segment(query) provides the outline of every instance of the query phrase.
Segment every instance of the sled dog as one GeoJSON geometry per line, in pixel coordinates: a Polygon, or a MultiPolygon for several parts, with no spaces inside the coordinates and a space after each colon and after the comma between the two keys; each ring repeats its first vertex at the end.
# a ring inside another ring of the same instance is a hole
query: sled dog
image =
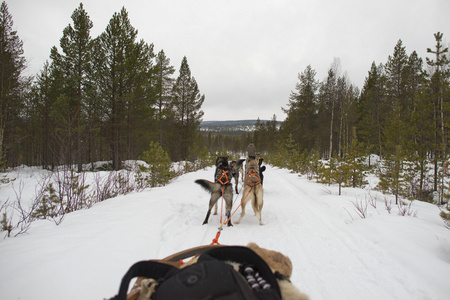
{"type": "Polygon", "coordinates": [[[254,212],[258,219],[260,225],[264,225],[261,219],[261,213],[263,205],[263,189],[259,173],[259,158],[251,159],[252,158],[247,158],[245,167],[246,171],[244,181],[244,189],[242,194],[241,207],[242,211],[239,220],[234,223],[239,224],[245,215],[245,207],[248,202],[251,201],[252,207],[254,212]]]}
{"type": "MultiPolygon", "coordinates": [[[[194,182],[198,184],[203,188],[211,194],[208,210],[203,224],[207,224],[213,207],[216,203],[219,198],[223,195],[226,205],[226,215],[229,219],[231,215],[233,193],[231,181],[231,170],[228,163],[228,157],[218,157],[216,160],[216,169],[214,178],[214,182],[208,181],[210,180],[199,179],[194,182]]],[[[230,219],[227,226],[233,226],[230,219]]]]}
{"type": "Polygon", "coordinates": [[[241,174],[242,179],[243,177],[243,163],[245,160],[246,159],[241,159],[237,161],[232,160],[230,164],[231,168],[231,174],[235,181],[235,190],[236,194],[239,194],[238,190],[239,178],[239,174],[241,174]]]}
{"type": "Polygon", "coordinates": [[[259,169],[259,173],[261,181],[261,185],[263,185],[263,181],[264,177],[263,173],[266,169],[266,166],[261,166],[262,164],[263,160],[264,159],[260,158],[258,163],[259,169]]]}

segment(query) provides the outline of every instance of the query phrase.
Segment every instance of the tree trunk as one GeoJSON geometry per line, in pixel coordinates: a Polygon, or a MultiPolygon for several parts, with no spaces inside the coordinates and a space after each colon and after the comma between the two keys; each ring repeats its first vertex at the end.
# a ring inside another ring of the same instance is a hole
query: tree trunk
{"type": "Polygon", "coordinates": [[[329,158],[331,161],[332,153],[333,135],[333,131],[334,113],[334,106],[335,104],[333,100],[332,102],[331,116],[330,127],[330,141],[329,154],[329,158]]]}

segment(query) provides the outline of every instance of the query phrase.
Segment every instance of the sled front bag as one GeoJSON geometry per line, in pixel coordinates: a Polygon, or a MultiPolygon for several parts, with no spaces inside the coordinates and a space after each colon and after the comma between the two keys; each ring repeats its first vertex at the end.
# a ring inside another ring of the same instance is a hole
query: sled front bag
{"type": "Polygon", "coordinates": [[[227,246],[210,249],[201,254],[196,263],[180,269],[162,262],[154,261],[144,261],[134,264],[125,275],[122,280],[117,300],[127,300],[127,292],[130,280],[136,277],[142,277],[154,279],[154,291],[150,296],[152,300],[169,299],[214,299],[223,300],[227,299],[266,300],[280,300],[281,296],[279,287],[275,276],[265,261],[249,248],[237,246],[227,246]],[[234,269],[239,267],[239,271],[234,269]]]}

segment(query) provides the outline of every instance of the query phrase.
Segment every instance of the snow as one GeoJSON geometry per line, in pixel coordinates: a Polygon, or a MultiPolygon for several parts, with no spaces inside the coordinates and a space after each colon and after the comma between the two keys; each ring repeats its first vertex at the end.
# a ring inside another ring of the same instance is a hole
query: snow
{"type": "MultiPolygon", "coordinates": [[[[450,294],[450,232],[439,217],[439,207],[414,200],[411,208],[417,216],[398,216],[398,208],[394,204],[390,214],[385,208],[385,196],[373,190],[346,188],[338,196],[338,186],[317,184],[287,170],[267,166],[264,182],[264,204],[262,215],[264,226],[259,225],[249,206],[242,223],[230,228],[225,226],[218,241],[224,245],[245,245],[253,241],[262,247],[279,251],[290,257],[294,266],[292,282],[312,299],[448,299],[450,294]],[[377,206],[368,205],[366,218],[359,217],[353,203],[364,203],[370,199],[377,206]]],[[[166,186],[114,198],[95,204],[92,208],[68,214],[60,225],[48,220],[34,221],[27,233],[18,236],[0,239],[0,299],[105,299],[116,294],[123,275],[134,262],[149,259],[158,259],[191,247],[210,244],[216,235],[219,224],[219,216],[211,215],[209,223],[202,226],[210,196],[193,181],[212,178],[214,169],[210,167],[204,170],[182,175],[166,186]]],[[[0,184],[0,200],[13,199],[20,189],[23,200],[32,197],[44,171],[23,167],[20,172],[1,175],[17,178],[12,182],[0,184]]],[[[240,194],[234,204],[233,211],[241,199],[240,194]]],[[[240,208],[232,219],[237,220],[240,208]]]]}

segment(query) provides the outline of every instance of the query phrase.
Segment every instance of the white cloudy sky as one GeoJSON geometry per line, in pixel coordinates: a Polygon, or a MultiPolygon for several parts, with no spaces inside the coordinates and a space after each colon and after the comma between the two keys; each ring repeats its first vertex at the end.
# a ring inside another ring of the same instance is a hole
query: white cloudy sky
{"type": "MultiPolygon", "coordinates": [[[[269,0],[156,0],[124,1],[112,0],[86,0],[82,3],[94,24],[91,34],[94,38],[103,32],[112,15],[124,6],[127,10],[132,24],[139,32],[139,38],[155,45],[155,53],[163,49],[176,69],[176,77],[183,56],[187,57],[191,71],[206,99],[203,108],[205,120],[272,119],[274,113],[279,121],[286,118],[280,107],[287,107],[289,95],[298,80],[297,76],[309,65],[317,71],[317,80],[323,80],[335,57],[340,59],[342,72],[347,72],[350,82],[361,88],[372,62],[385,63],[398,40],[402,40],[408,54],[416,50],[421,58],[427,57],[426,48],[435,46],[434,32],[444,32],[444,43],[448,46],[450,33],[450,0],[444,0],[269,0]]],[[[48,58],[51,46],[58,46],[63,30],[71,21],[71,14],[79,6],[80,0],[6,0],[16,30],[24,43],[25,56],[29,65],[28,72],[33,75],[40,70],[48,58]]]]}

